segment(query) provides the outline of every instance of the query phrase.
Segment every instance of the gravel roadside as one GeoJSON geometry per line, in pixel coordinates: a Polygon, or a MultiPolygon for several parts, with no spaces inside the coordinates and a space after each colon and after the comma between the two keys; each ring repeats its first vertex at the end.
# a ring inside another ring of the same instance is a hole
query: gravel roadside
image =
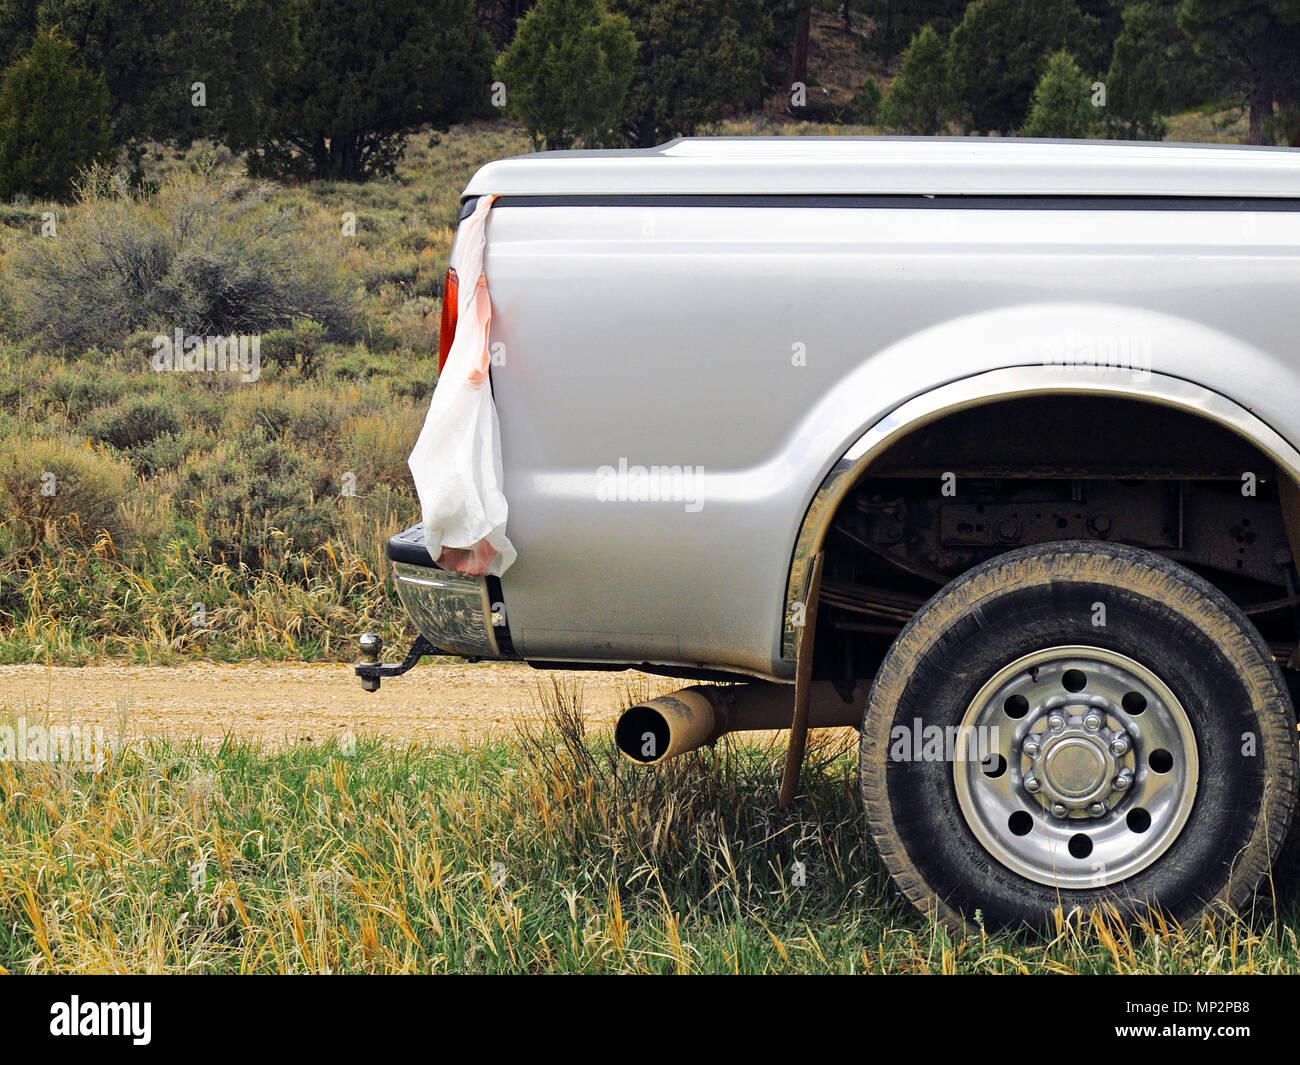
{"type": "Polygon", "coordinates": [[[540,720],[545,713],[540,693],[557,680],[566,691],[578,691],[589,728],[609,728],[630,699],[673,690],[684,683],[634,672],[596,672],[540,671],[519,663],[486,662],[473,664],[422,664],[402,677],[386,680],[377,694],[364,692],[348,664],[188,664],[174,667],[114,664],[80,667],[0,666],[0,723],[25,716],[28,722],[102,727],[130,737],[161,735],[215,739],[226,734],[275,742],[373,734],[404,740],[467,745],[512,733],[518,719],[540,720]]]}

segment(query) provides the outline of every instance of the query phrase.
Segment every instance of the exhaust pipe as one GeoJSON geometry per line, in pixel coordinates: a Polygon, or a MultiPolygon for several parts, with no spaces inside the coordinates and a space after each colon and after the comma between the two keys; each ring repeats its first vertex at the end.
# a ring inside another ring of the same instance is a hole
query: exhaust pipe
{"type": "MultiPolygon", "coordinates": [[[[655,765],[705,745],[730,732],[789,729],[792,723],[795,686],[761,682],[730,686],[697,685],[634,705],[621,714],[615,728],[615,745],[629,759],[641,765],[655,765]]],[[[860,727],[870,684],[858,681],[846,699],[831,681],[811,684],[809,727],[860,727]]]]}

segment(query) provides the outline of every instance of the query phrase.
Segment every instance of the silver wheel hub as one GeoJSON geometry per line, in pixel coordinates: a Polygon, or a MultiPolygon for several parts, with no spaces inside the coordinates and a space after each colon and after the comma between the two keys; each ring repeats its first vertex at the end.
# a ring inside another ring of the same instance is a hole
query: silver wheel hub
{"type": "Polygon", "coordinates": [[[1122,654],[1088,646],[1061,646],[1029,654],[998,671],[975,696],[962,721],[962,735],[978,738],[978,758],[954,759],[954,776],[960,809],[978,840],[999,862],[1028,879],[1057,887],[1094,888],[1114,883],[1145,869],[1170,847],[1186,823],[1195,798],[1199,765],[1196,740],[1178,697],[1151,670],[1122,654]]]}
{"type": "MultiPolygon", "coordinates": [[[[1059,804],[1065,806],[1069,817],[1100,802],[1113,803],[1125,790],[1116,786],[1122,771],[1132,775],[1132,754],[1116,756],[1110,749],[1113,739],[1120,734],[1105,726],[1090,728],[1085,724],[1085,713],[1075,713],[1057,732],[1049,722],[1041,733],[1030,731],[1028,742],[1022,742],[1022,752],[1029,761],[1025,780],[1041,782],[1037,794],[1048,809],[1059,804]]],[[[1092,707],[1086,711],[1097,717],[1092,707]]]]}

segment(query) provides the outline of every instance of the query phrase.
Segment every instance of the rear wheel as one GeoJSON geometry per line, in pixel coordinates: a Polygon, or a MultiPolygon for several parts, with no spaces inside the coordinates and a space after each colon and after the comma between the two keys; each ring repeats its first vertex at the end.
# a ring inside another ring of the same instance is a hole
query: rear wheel
{"type": "Polygon", "coordinates": [[[1067,542],[1016,550],[973,569],[940,591],[909,623],[886,656],[869,699],[862,736],[861,781],[871,832],[897,884],[918,907],[951,924],[969,924],[979,912],[986,927],[1049,926],[1053,911],[1113,904],[1126,917],[1156,909],[1184,921],[1212,905],[1243,906],[1271,864],[1290,822],[1297,777],[1295,716],[1281,676],[1257,631],[1229,600],[1197,575],[1153,553],[1120,545],[1067,542]]]}

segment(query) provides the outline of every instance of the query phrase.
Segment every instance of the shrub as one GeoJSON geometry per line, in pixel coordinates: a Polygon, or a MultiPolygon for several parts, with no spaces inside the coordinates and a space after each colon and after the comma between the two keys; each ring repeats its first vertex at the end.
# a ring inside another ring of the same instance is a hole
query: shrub
{"type": "Polygon", "coordinates": [[[400,372],[411,360],[395,358],[391,355],[377,353],[360,346],[354,346],[332,361],[329,368],[329,375],[337,380],[366,381],[373,377],[389,377],[400,372]]]}
{"type": "Polygon", "coordinates": [[[412,489],[413,483],[407,462],[424,420],[424,410],[408,403],[384,413],[354,416],[345,424],[342,440],[343,467],[357,476],[357,494],[365,494],[374,486],[382,484],[397,488],[412,489]]]}
{"type": "Polygon", "coordinates": [[[165,471],[177,468],[188,458],[212,446],[211,438],[203,434],[162,432],[148,441],[130,449],[128,456],[136,472],[143,476],[153,477],[165,471]]]}
{"type": "Polygon", "coordinates": [[[124,454],[139,475],[152,476],[177,467],[192,454],[213,446],[207,431],[217,424],[204,404],[191,395],[153,394],[131,396],[108,408],[94,412],[85,422],[84,427],[91,439],[111,446],[124,454]]]}
{"type": "MultiPolygon", "coordinates": [[[[240,438],[251,432],[260,432],[271,439],[282,439],[319,458],[338,455],[337,442],[344,432],[344,424],[363,406],[361,390],[354,386],[323,380],[289,389],[263,388],[236,393],[226,410],[220,434],[228,439],[240,438]]],[[[381,399],[382,392],[370,391],[371,406],[381,399]]]]}
{"type": "Polygon", "coordinates": [[[225,394],[231,390],[246,391],[246,386],[224,382],[212,382],[200,379],[187,382],[193,386],[179,391],[173,401],[185,424],[192,428],[214,432],[220,428],[230,404],[225,394]],[[226,386],[220,391],[214,390],[211,385],[220,384],[226,386]]]}
{"type": "Polygon", "coordinates": [[[873,78],[869,77],[857,94],[853,102],[852,109],[855,120],[860,124],[873,125],[878,121],[880,109],[883,101],[884,94],[878,82],[873,78]]]}
{"type": "Polygon", "coordinates": [[[271,439],[281,439],[286,436],[293,422],[294,414],[280,393],[267,390],[257,390],[237,395],[227,412],[224,422],[225,435],[230,438],[240,437],[250,432],[259,432],[271,439]]]}
{"type": "Polygon", "coordinates": [[[242,446],[225,440],[206,454],[189,459],[181,469],[178,497],[189,506],[200,532],[200,546],[220,561],[276,570],[285,559],[276,555],[287,536],[298,549],[310,549],[328,537],[330,526],[330,479],[322,467],[309,457],[297,453],[283,441],[268,439],[258,431],[242,446]]]}
{"type": "Polygon", "coordinates": [[[61,437],[37,437],[19,432],[0,441],[0,512],[21,548],[54,541],[64,535],[92,542],[101,532],[106,532],[120,547],[130,539],[127,526],[120,517],[119,506],[137,484],[127,463],[83,442],[61,437]]]}
{"type": "Polygon", "coordinates": [[[120,350],[127,339],[142,330],[169,336],[178,327],[187,335],[259,334],[309,318],[332,335],[347,338],[354,334],[353,310],[341,266],[339,242],[323,220],[318,230],[303,211],[278,209],[271,199],[272,187],[242,179],[224,180],[209,169],[169,174],[153,194],[130,189],[121,176],[99,167],[86,175],[61,225],[58,241],[27,241],[12,256],[20,321],[28,333],[78,351],[93,345],[120,350]]]}
{"type": "Polygon", "coordinates": [[[88,362],[74,370],[61,370],[47,378],[39,392],[39,397],[45,408],[44,413],[57,413],[75,423],[80,423],[96,409],[112,405],[138,387],[141,381],[88,362]]]}
{"type": "Polygon", "coordinates": [[[134,396],[91,416],[86,423],[86,431],[93,440],[109,444],[120,451],[129,451],[150,443],[161,434],[176,434],[182,431],[182,421],[169,402],[158,396],[134,396]]]}
{"type": "Polygon", "coordinates": [[[78,64],[71,44],[48,32],[36,37],[30,50],[6,69],[0,82],[0,199],[7,199],[20,192],[41,198],[63,199],[71,190],[78,171],[107,159],[110,153],[109,100],[104,80],[78,64]]]}
{"type": "Polygon", "coordinates": [[[315,375],[320,365],[326,329],[319,323],[314,321],[295,322],[291,329],[272,330],[261,339],[261,357],[265,362],[285,368],[296,368],[302,377],[310,378],[315,375]]]}
{"type": "Polygon", "coordinates": [[[390,393],[395,399],[419,401],[422,410],[427,408],[436,380],[436,367],[428,362],[415,362],[412,369],[395,376],[387,382],[390,393]]]}

